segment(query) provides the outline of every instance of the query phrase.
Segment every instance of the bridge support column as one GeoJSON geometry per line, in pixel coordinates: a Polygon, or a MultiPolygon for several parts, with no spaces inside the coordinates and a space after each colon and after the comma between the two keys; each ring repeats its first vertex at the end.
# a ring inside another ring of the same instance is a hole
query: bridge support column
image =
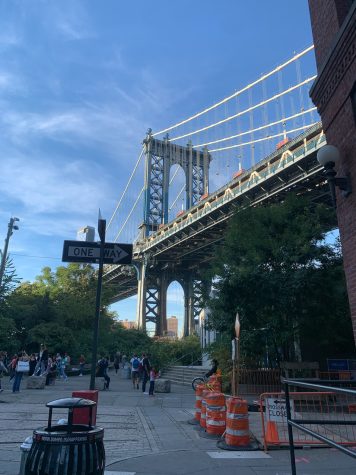
{"type": "Polygon", "coordinates": [[[143,262],[139,270],[138,291],[137,314],[137,320],[138,328],[145,331],[147,322],[152,322],[155,326],[155,336],[162,336],[166,334],[167,328],[166,312],[167,290],[167,277],[164,273],[151,275],[147,275],[147,262],[143,262]]]}
{"type": "Polygon", "coordinates": [[[194,290],[193,279],[191,275],[185,277],[183,286],[184,292],[184,321],[183,336],[187,336],[191,334],[194,328],[194,316],[193,312],[194,290]]]}
{"type": "Polygon", "coordinates": [[[202,299],[203,289],[206,283],[196,277],[192,276],[191,274],[187,274],[184,279],[184,285],[183,283],[184,293],[184,328],[183,335],[186,336],[193,334],[195,331],[195,323],[198,318],[200,313],[203,308],[203,301],[202,299]]]}
{"type": "Polygon", "coordinates": [[[137,306],[137,328],[141,330],[146,330],[146,323],[145,312],[146,304],[145,300],[146,290],[146,268],[147,264],[145,261],[137,266],[138,278],[138,283],[137,306]]]}

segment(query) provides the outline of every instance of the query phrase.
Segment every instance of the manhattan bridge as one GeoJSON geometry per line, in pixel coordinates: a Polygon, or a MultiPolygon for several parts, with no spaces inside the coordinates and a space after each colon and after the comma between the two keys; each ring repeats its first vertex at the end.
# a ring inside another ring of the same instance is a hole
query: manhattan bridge
{"type": "Polygon", "coordinates": [[[108,241],[133,243],[133,265],[108,266],[105,270],[104,281],[115,287],[114,302],[137,294],[137,322],[139,328],[146,329],[146,323],[154,324],[156,336],[164,335],[167,329],[167,289],[173,281],[179,282],[184,292],[184,335],[189,335],[195,328],[195,320],[202,309],[202,291],[209,283],[203,281],[202,272],[212,258],[215,246],[222,242],[225,230],[232,215],[247,207],[283,200],[287,193],[308,194],[315,202],[328,201],[328,186],[316,158],[317,150],[326,143],[318,114],[309,97],[309,90],[316,76],[313,50],[310,46],[252,82],[207,108],[158,131],[148,130],[133,170],[108,224],[108,241]]]}

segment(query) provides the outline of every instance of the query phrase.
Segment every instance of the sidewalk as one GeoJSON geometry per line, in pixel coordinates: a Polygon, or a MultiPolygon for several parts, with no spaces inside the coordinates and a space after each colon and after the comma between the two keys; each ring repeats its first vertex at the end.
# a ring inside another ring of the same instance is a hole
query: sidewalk
{"type": "MultiPolygon", "coordinates": [[[[216,441],[201,437],[199,429],[187,422],[193,418],[195,398],[191,388],[173,385],[171,394],[157,394],[153,397],[142,394],[141,390],[134,390],[130,381],[122,379],[112,371],[110,391],[100,391],[97,424],[105,429],[105,444],[107,469],[105,475],[169,475],[177,474],[188,475],[192,474],[251,475],[286,475],[291,473],[288,450],[274,450],[266,454],[262,451],[244,452],[223,451],[217,448],[216,441]]],[[[33,429],[45,425],[48,413],[44,403],[52,400],[70,396],[73,390],[85,389],[89,388],[89,376],[69,378],[68,382],[56,381],[56,385],[42,390],[32,390],[22,389],[19,394],[12,394],[9,389],[7,378],[3,378],[4,392],[0,394],[0,475],[17,475],[20,463],[20,444],[31,434],[33,429]]],[[[356,473],[356,461],[349,457],[333,449],[307,449],[296,451],[298,475],[351,475],[356,473]]],[[[251,428],[258,438],[258,419],[251,412],[251,428]]],[[[25,379],[22,383],[22,388],[26,387],[25,379]]]]}

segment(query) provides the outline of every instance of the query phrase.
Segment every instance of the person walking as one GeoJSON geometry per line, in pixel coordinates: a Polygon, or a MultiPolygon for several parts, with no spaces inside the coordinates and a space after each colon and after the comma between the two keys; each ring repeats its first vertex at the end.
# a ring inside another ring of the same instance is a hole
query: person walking
{"type": "Polygon", "coordinates": [[[9,381],[11,381],[15,376],[15,371],[18,359],[18,355],[16,354],[13,356],[12,356],[11,360],[8,366],[9,374],[9,381]]]}
{"type": "MultiPolygon", "coordinates": [[[[12,391],[14,393],[16,393],[20,391],[20,386],[23,374],[26,370],[23,366],[27,366],[19,364],[22,362],[29,362],[29,358],[25,351],[20,352],[22,353],[18,353],[17,358],[17,363],[15,369],[15,373],[12,391]]],[[[29,370],[29,365],[28,363],[27,369],[28,372],[29,370]]]]}
{"type": "Polygon", "coordinates": [[[49,356],[48,360],[48,364],[46,378],[46,383],[45,383],[47,386],[55,384],[54,383],[56,378],[57,370],[57,364],[56,360],[54,356],[53,357],[49,356]]]}
{"type": "Polygon", "coordinates": [[[131,376],[133,385],[133,389],[139,389],[139,375],[140,361],[136,353],[133,357],[130,361],[131,367],[131,376]]]}
{"type": "Polygon", "coordinates": [[[143,352],[141,361],[142,369],[142,392],[147,395],[146,389],[146,385],[150,378],[150,371],[151,369],[149,360],[148,356],[144,353],[143,352]]]}
{"type": "Polygon", "coordinates": [[[79,359],[79,364],[80,368],[79,372],[79,376],[83,376],[83,372],[85,363],[85,358],[83,354],[82,353],[79,359]]]}
{"type": "Polygon", "coordinates": [[[48,364],[48,350],[45,344],[41,344],[40,349],[40,355],[39,362],[40,364],[39,371],[35,374],[40,375],[45,375],[46,373],[47,368],[48,364]]]}
{"type": "Polygon", "coordinates": [[[97,366],[96,377],[103,377],[105,380],[104,389],[109,389],[110,382],[111,378],[108,376],[107,371],[109,364],[109,358],[107,357],[101,356],[100,360],[98,361],[97,366]]]}
{"type": "Polygon", "coordinates": [[[37,364],[36,356],[33,352],[30,356],[29,363],[29,374],[27,375],[31,376],[34,375],[37,364]]]}
{"type": "Polygon", "coordinates": [[[66,356],[62,357],[61,356],[60,363],[60,377],[64,379],[64,381],[66,381],[68,380],[68,376],[66,375],[65,370],[67,364],[67,360],[66,356]]]}
{"type": "Polygon", "coordinates": [[[155,368],[151,368],[150,373],[150,381],[149,392],[149,396],[154,396],[155,379],[157,378],[157,373],[155,368]]]}
{"type": "Polygon", "coordinates": [[[8,373],[8,369],[7,369],[5,364],[4,363],[4,357],[2,353],[0,356],[0,394],[3,390],[1,384],[3,374],[6,373],[6,374],[8,373]]]}
{"type": "Polygon", "coordinates": [[[121,354],[118,351],[115,355],[114,359],[114,363],[115,373],[117,374],[120,367],[121,354]]]}

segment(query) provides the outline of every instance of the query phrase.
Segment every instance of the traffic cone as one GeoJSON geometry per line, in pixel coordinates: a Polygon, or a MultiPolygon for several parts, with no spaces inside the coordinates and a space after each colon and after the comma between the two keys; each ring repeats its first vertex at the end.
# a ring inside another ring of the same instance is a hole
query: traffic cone
{"type": "Polygon", "coordinates": [[[266,430],[265,439],[266,443],[278,443],[280,442],[279,437],[277,425],[275,422],[269,421],[268,420],[266,430]]]}

